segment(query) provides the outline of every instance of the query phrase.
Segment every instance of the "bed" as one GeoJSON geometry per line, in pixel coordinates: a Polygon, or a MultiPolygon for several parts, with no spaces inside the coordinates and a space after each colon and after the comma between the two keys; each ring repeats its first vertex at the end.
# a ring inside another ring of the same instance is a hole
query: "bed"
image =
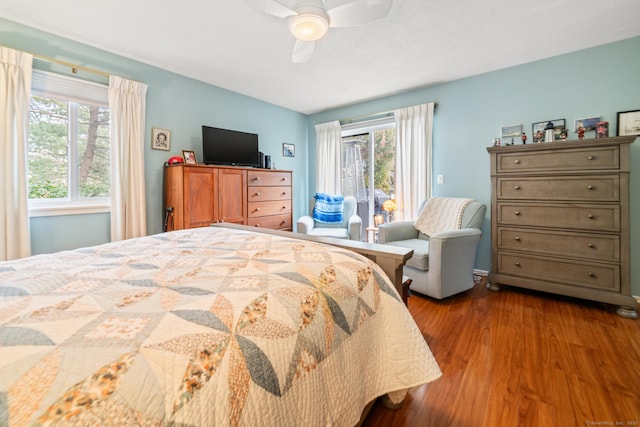
{"type": "Polygon", "coordinates": [[[218,227],[209,227],[177,231],[70,251],[0,263],[0,426],[55,425],[296,426],[300,425],[347,426],[357,424],[366,405],[381,395],[394,404],[402,401],[408,389],[436,380],[442,374],[421,334],[390,280],[375,263],[359,254],[338,247],[277,235],[218,227]]]}

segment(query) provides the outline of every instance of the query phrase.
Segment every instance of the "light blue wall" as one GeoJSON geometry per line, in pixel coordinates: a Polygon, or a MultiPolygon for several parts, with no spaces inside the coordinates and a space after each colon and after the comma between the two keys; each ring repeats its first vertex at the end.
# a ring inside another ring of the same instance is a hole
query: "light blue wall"
{"type": "MultiPolygon", "coordinates": [[[[162,229],[162,181],[163,163],[172,155],[181,155],[183,149],[194,150],[198,158],[202,158],[201,128],[202,124],[259,134],[260,151],[271,155],[277,168],[293,170],[294,181],[293,192],[294,219],[302,214],[301,209],[307,205],[307,164],[306,143],[308,119],[305,115],[153,67],[85,45],[77,43],[0,18],[0,44],[20,50],[64,60],[148,84],[145,139],[145,176],[148,234],[159,233],[162,229]],[[171,152],[152,150],[150,144],[152,126],[172,130],[171,152]],[[282,146],[284,142],[296,144],[295,158],[282,158],[282,146]]],[[[40,217],[31,219],[32,253],[37,254],[109,242],[109,214],[40,217]]],[[[81,73],[80,77],[106,83],[106,79],[81,73]]],[[[47,62],[34,61],[36,68],[48,68],[47,62]]],[[[55,71],[69,74],[68,70],[56,66],[55,71]]]]}
{"type": "MultiPolygon", "coordinates": [[[[52,57],[56,56],[148,84],[146,140],[150,140],[151,126],[172,130],[172,153],[150,149],[148,141],[145,150],[145,163],[148,231],[155,234],[161,230],[162,163],[171,155],[180,154],[182,149],[192,149],[201,157],[200,125],[204,124],[259,133],[261,150],[272,155],[277,167],[294,170],[294,219],[305,213],[309,195],[315,191],[315,124],[335,120],[366,115],[430,101],[438,102],[434,122],[434,174],[444,174],[446,183],[434,186],[434,195],[469,196],[490,204],[490,184],[487,148],[498,134],[501,125],[522,123],[529,136],[532,122],[565,117],[569,126],[575,118],[599,116],[610,122],[612,135],[616,128],[616,112],[640,108],[640,37],[494,72],[416,90],[368,102],[307,116],[90,47],[0,19],[0,44],[52,57]],[[284,159],[281,155],[283,142],[296,144],[296,158],[284,159]]],[[[95,244],[108,240],[109,217],[105,215],[32,218],[32,242],[34,254],[95,244]]],[[[640,140],[632,144],[631,219],[640,215],[640,198],[635,194],[640,188],[640,140]]],[[[476,267],[488,270],[490,266],[490,227],[487,215],[476,267]]],[[[640,224],[631,220],[631,259],[640,254],[640,224]]],[[[640,264],[632,264],[632,288],[634,295],[640,295],[640,264]]]]}
{"type": "MultiPolygon", "coordinates": [[[[314,124],[367,115],[431,101],[437,102],[434,124],[434,175],[443,174],[445,178],[443,185],[434,185],[434,196],[467,196],[475,198],[489,205],[491,194],[489,170],[489,157],[486,148],[499,133],[501,125],[522,123],[530,138],[532,123],[552,119],[565,118],[570,126],[576,118],[599,116],[610,122],[610,135],[616,135],[617,112],[640,109],[640,37],[565,55],[438,85],[313,115],[309,118],[309,152],[314,153],[316,148],[314,124]]],[[[640,257],[640,226],[636,220],[640,215],[640,139],[632,144],[631,205],[631,260],[640,257]]],[[[483,229],[483,235],[477,260],[477,268],[490,269],[490,219],[488,214],[483,229]]],[[[640,295],[640,264],[632,263],[632,290],[634,295],[640,295]]],[[[315,187],[314,161],[309,162],[309,192],[313,192],[315,187]]]]}

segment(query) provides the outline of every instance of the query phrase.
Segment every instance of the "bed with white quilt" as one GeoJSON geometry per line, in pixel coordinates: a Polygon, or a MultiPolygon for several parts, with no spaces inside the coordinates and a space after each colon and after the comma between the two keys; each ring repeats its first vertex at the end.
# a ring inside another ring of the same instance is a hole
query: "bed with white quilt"
{"type": "Polygon", "coordinates": [[[392,284],[377,265],[361,255],[341,248],[288,237],[214,227],[177,231],[71,251],[0,263],[0,426],[61,425],[94,426],[349,426],[357,423],[366,404],[384,394],[393,402],[401,402],[408,389],[431,381],[442,375],[422,335],[392,284]]]}

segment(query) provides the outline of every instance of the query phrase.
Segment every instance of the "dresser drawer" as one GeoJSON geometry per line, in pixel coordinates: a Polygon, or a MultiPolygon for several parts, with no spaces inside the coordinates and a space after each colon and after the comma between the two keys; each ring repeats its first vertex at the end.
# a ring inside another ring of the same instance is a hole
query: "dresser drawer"
{"type": "Polygon", "coordinates": [[[273,229],[292,229],[292,219],[290,214],[284,214],[280,215],[276,215],[264,217],[249,218],[247,225],[252,226],[273,229]]]}
{"type": "Polygon", "coordinates": [[[501,225],[530,226],[550,228],[566,228],[597,231],[607,231],[616,232],[620,231],[620,205],[612,205],[568,204],[564,205],[498,202],[496,206],[497,223],[501,225]]]}
{"type": "Polygon", "coordinates": [[[291,200],[291,187],[284,187],[274,186],[270,187],[266,186],[257,186],[251,187],[248,191],[248,201],[251,202],[265,201],[278,200],[291,200]]]}
{"type": "Polygon", "coordinates": [[[540,200],[559,201],[593,201],[616,202],[620,199],[620,184],[619,175],[604,175],[589,177],[578,177],[560,176],[517,178],[497,177],[497,198],[502,199],[540,200]]]}
{"type": "Polygon", "coordinates": [[[292,176],[291,172],[285,171],[268,171],[252,170],[248,172],[248,187],[259,186],[291,186],[292,176]]]}
{"type": "Polygon", "coordinates": [[[291,200],[284,200],[280,201],[275,201],[253,202],[248,203],[248,218],[252,218],[272,215],[285,214],[291,214],[291,200]]]}
{"type": "Polygon", "coordinates": [[[498,270],[499,274],[511,275],[530,279],[555,282],[578,286],[614,291],[620,291],[620,270],[618,266],[612,265],[572,262],[539,257],[513,254],[509,253],[498,253],[498,270]]]}
{"type": "Polygon", "coordinates": [[[544,171],[558,171],[563,172],[585,170],[599,170],[612,169],[616,170],[620,168],[620,152],[618,146],[606,147],[579,148],[563,150],[540,150],[535,152],[517,153],[498,153],[496,157],[496,171],[501,172],[521,172],[544,171]]]}
{"type": "Polygon", "coordinates": [[[620,238],[616,235],[593,234],[570,232],[558,232],[543,230],[520,229],[503,227],[498,227],[496,239],[499,249],[534,253],[546,255],[580,258],[606,262],[620,262],[620,238]]]}

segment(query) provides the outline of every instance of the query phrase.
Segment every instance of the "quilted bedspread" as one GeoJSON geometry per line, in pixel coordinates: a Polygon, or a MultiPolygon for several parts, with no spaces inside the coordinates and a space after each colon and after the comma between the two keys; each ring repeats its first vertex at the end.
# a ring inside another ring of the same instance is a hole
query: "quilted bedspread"
{"type": "Polygon", "coordinates": [[[164,425],[187,426],[241,425],[252,426],[348,426],[357,423],[365,404],[386,392],[393,402],[401,400],[408,389],[439,378],[440,370],[411,316],[381,269],[366,258],[347,250],[311,242],[264,234],[211,227],[171,232],[94,247],[0,263],[0,426],[53,425],[105,426],[164,425]]]}

